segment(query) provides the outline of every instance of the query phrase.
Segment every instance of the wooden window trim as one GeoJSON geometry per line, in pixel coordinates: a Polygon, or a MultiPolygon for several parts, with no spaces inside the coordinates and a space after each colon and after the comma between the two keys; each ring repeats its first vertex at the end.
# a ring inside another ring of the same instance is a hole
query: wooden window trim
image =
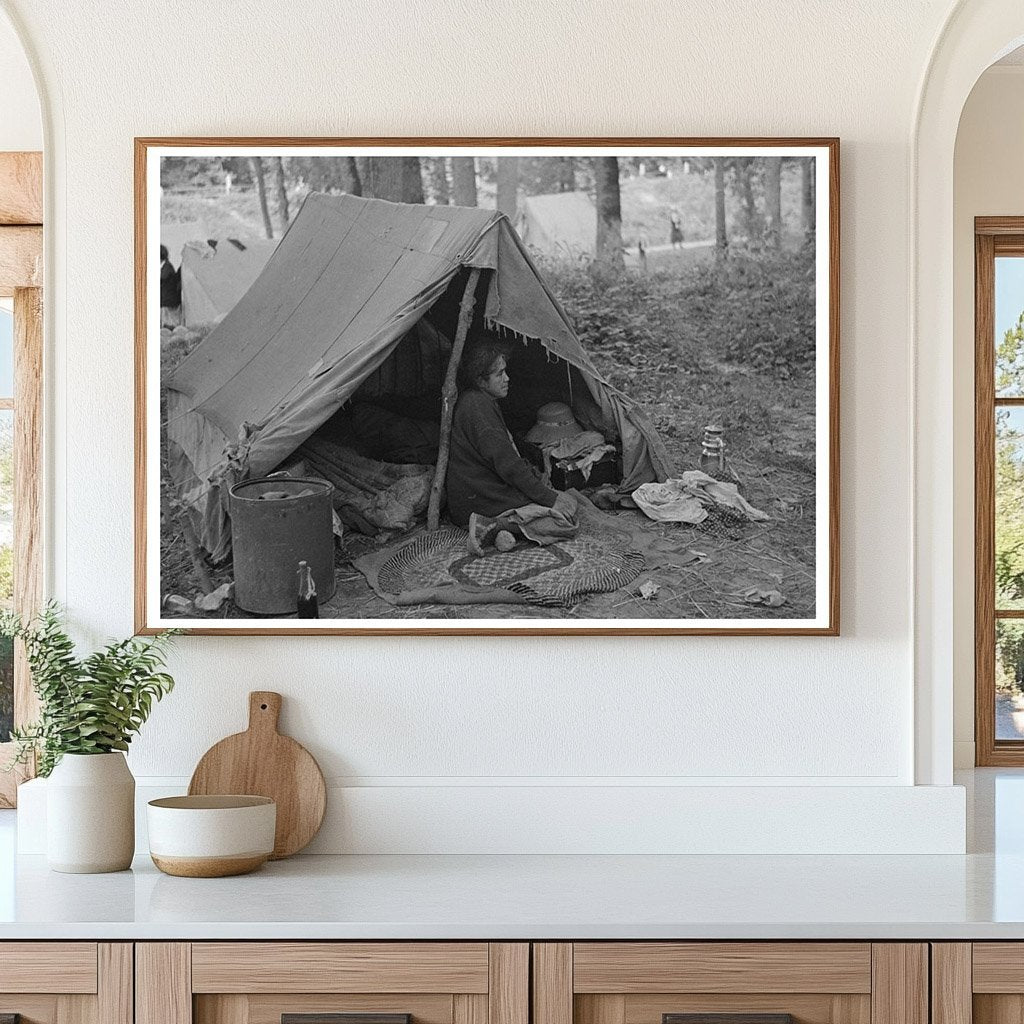
{"type": "Polygon", "coordinates": [[[999,256],[1024,256],[1024,217],[980,217],[975,219],[975,742],[977,766],[1024,766],[1024,741],[997,740],[995,734],[995,627],[997,619],[1024,619],[1024,610],[995,610],[995,414],[998,407],[1024,407],[1024,398],[995,398],[995,259],[999,256]]]}
{"type": "MultiPolygon", "coordinates": [[[[40,608],[43,600],[42,463],[43,298],[42,293],[42,155],[38,153],[0,153],[0,297],[14,296],[14,396],[0,396],[0,410],[17,407],[14,428],[14,608],[23,617],[32,617],[40,608]]],[[[19,645],[15,652],[14,725],[23,725],[37,718],[38,704],[32,688],[23,648],[19,645]]],[[[0,807],[14,807],[18,784],[33,774],[32,765],[10,772],[0,771],[0,807]]],[[[0,744],[0,770],[14,758],[14,744],[0,744]]]]}

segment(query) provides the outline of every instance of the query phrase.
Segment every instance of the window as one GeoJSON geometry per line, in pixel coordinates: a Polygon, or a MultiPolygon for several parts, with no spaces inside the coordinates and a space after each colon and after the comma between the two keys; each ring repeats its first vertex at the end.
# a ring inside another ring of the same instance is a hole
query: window
{"type": "MultiPolygon", "coordinates": [[[[0,301],[0,608],[13,607],[14,469],[14,421],[13,350],[14,340],[13,317],[13,304],[0,301]]],[[[8,742],[14,723],[14,651],[12,642],[0,637],[0,743],[8,742]]]]}
{"type": "Polygon", "coordinates": [[[976,419],[975,436],[976,526],[976,762],[980,765],[1024,765],[1024,218],[976,218],[976,419]]]}
{"type": "MultiPolygon", "coordinates": [[[[41,458],[42,326],[42,159],[40,153],[0,153],[0,607],[12,607],[26,618],[37,613],[42,601],[41,458]]],[[[36,707],[22,650],[0,640],[0,764],[6,765],[15,753],[9,741],[11,728],[35,718],[36,707]]],[[[14,805],[20,773],[0,772],[0,807],[14,805]]]]}

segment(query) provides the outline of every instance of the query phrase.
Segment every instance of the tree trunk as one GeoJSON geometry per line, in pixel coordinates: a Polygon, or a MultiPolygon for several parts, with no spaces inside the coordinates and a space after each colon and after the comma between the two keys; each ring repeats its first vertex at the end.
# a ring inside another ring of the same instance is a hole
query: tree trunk
{"type": "Polygon", "coordinates": [[[310,191],[317,192],[324,192],[327,186],[327,178],[325,170],[329,162],[329,158],[311,158],[308,162],[308,168],[306,178],[310,191]]]}
{"type": "Polygon", "coordinates": [[[250,165],[253,177],[257,186],[258,196],[267,239],[273,239],[274,235],[271,219],[268,207],[265,183],[261,156],[250,157],[250,165]]]}
{"type": "Polygon", "coordinates": [[[778,250],[781,246],[781,177],[782,157],[766,157],[765,162],[765,195],[766,217],[766,241],[771,248],[778,250]]]}
{"type": "Polygon", "coordinates": [[[497,162],[497,184],[496,209],[514,221],[517,205],[518,175],[518,157],[498,157],[497,162]]]}
{"type": "Polygon", "coordinates": [[[441,156],[436,158],[426,158],[426,167],[433,199],[437,205],[450,205],[450,190],[447,172],[447,160],[441,156]]]}
{"type": "Polygon", "coordinates": [[[474,157],[453,157],[451,161],[452,167],[453,189],[455,205],[465,207],[474,207],[478,206],[475,161],[474,157]]]}
{"type": "Polygon", "coordinates": [[[357,171],[361,182],[363,195],[395,202],[422,204],[424,200],[418,157],[369,157],[360,160],[357,171]]]}
{"type": "Polygon", "coordinates": [[[419,157],[402,157],[402,202],[422,205],[425,201],[420,161],[419,157]]]}
{"type": "Polygon", "coordinates": [[[561,158],[558,166],[559,176],[559,191],[564,192],[571,192],[576,190],[575,169],[574,157],[566,156],[561,158]]]}
{"type": "Polygon", "coordinates": [[[728,241],[726,225],[725,204],[725,166],[726,158],[717,156],[714,160],[715,190],[716,257],[724,258],[728,251],[728,241]]]}
{"type": "Polygon", "coordinates": [[[753,158],[747,157],[738,159],[735,165],[739,184],[744,216],[745,231],[748,243],[756,242],[760,234],[752,180],[754,163],[753,158]]]}
{"type": "Polygon", "coordinates": [[[801,163],[802,205],[802,225],[805,242],[813,242],[816,226],[814,178],[815,170],[815,157],[808,157],[803,159],[801,163]]]}
{"type": "Polygon", "coordinates": [[[283,158],[279,156],[275,158],[275,179],[277,195],[277,209],[282,234],[286,231],[289,223],[289,205],[285,177],[283,158]]]}
{"type": "Polygon", "coordinates": [[[343,187],[348,194],[359,196],[363,195],[360,177],[355,157],[350,156],[337,158],[339,164],[340,176],[343,183],[343,187]]]}
{"type": "Polygon", "coordinates": [[[621,265],[623,261],[623,248],[621,222],[621,209],[618,157],[594,157],[594,166],[597,207],[597,221],[596,250],[598,258],[621,265]]]}

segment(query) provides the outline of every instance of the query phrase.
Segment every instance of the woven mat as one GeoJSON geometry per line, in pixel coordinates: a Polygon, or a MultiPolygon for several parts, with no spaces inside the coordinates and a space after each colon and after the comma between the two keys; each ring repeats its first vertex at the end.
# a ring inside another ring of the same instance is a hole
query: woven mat
{"type": "Polygon", "coordinates": [[[630,547],[630,533],[617,527],[614,521],[584,499],[580,503],[581,532],[575,538],[543,547],[522,543],[511,552],[489,551],[481,558],[467,552],[465,531],[450,527],[417,536],[353,561],[379,596],[395,605],[431,603],[446,604],[502,603],[568,607],[588,593],[610,592],[634,582],[644,569],[644,556],[630,547]]]}

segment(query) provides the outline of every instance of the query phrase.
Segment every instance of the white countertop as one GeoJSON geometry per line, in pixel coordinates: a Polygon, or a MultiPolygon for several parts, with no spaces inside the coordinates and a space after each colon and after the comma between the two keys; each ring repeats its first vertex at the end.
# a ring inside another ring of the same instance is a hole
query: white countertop
{"type": "Polygon", "coordinates": [[[881,939],[1024,938],[1024,856],[885,856],[881,857],[457,856],[301,857],[271,864],[251,875],[227,879],[183,879],[162,875],[150,863],[138,859],[132,871],[106,875],[59,875],[48,870],[42,857],[24,857],[19,860],[13,891],[0,898],[0,938],[244,939],[665,939],[780,938],[881,939]]]}
{"type": "Polygon", "coordinates": [[[163,939],[859,939],[1024,939],[1024,773],[977,772],[967,779],[972,853],[962,856],[308,856],[268,864],[255,874],[227,879],[180,879],[161,874],[147,858],[138,857],[131,871],[105,875],[62,875],[49,871],[42,856],[13,857],[13,814],[0,812],[0,862],[15,868],[0,871],[0,938],[163,939]]]}

